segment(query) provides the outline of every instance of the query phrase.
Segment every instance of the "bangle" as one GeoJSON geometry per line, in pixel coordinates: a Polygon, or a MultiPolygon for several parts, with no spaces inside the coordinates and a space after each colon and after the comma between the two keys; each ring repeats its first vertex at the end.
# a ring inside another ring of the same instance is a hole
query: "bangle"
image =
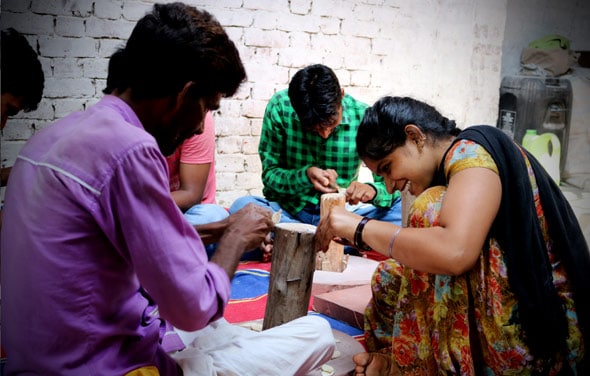
{"type": "Polygon", "coordinates": [[[367,251],[372,249],[366,245],[362,240],[362,233],[366,223],[372,219],[364,216],[358,224],[355,231],[354,238],[354,244],[356,248],[367,251]]]}
{"type": "Polygon", "coordinates": [[[401,227],[398,227],[398,228],[393,234],[389,243],[389,250],[388,254],[389,258],[393,258],[392,255],[392,250],[393,244],[395,240],[399,234],[401,230],[401,227]]]}

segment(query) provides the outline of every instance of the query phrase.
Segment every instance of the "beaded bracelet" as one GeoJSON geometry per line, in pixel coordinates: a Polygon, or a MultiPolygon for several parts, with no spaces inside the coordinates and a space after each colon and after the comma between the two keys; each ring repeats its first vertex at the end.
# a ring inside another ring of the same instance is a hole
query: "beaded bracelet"
{"type": "Polygon", "coordinates": [[[372,249],[366,245],[362,240],[362,233],[366,223],[372,219],[364,216],[358,224],[355,231],[354,238],[354,244],[356,248],[367,251],[372,249]]]}
{"type": "Polygon", "coordinates": [[[399,227],[394,233],[391,238],[390,242],[389,243],[389,253],[388,251],[389,258],[392,258],[392,250],[393,244],[394,242],[401,230],[401,227],[399,227]]]}

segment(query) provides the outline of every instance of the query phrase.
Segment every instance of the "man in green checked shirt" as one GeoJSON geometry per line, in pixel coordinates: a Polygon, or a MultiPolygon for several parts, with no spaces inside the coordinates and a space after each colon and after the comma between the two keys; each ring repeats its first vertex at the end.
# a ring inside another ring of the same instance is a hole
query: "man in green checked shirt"
{"type": "MultiPolygon", "coordinates": [[[[373,174],[373,182],[365,183],[357,181],[361,162],[356,149],[356,134],[367,105],[344,93],[334,72],[327,66],[317,64],[305,67],[295,74],[287,89],[277,92],[270,100],[266,108],[258,150],[262,165],[263,197],[249,196],[238,198],[229,209],[231,214],[251,202],[267,207],[276,212],[282,209],[281,222],[297,222],[318,225],[320,213],[320,195],[338,192],[340,187],[346,188],[347,208],[354,213],[371,218],[401,224],[401,202],[399,192],[388,194],[382,178],[373,174]]],[[[248,258],[260,258],[261,249],[251,254],[248,258]]]]}

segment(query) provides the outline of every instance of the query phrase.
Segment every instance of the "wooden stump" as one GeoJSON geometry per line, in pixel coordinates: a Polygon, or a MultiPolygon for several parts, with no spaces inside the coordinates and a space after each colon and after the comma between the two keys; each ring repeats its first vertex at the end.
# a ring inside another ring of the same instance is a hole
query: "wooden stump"
{"type": "Polygon", "coordinates": [[[275,226],[272,262],[270,274],[269,290],[263,323],[263,330],[268,329],[303,316],[307,315],[313,281],[315,254],[314,240],[316,227],[312,225],[297,223],[280,223],[275,226]]]}
{"type": "MultiPolygon", "coordinates": [[[[348,255],[344,255],[344,246],[333,241],[330,242],[328,250],[324,253],[319,251],[316,256],[316,270],[339,272],[343,272],[346,268],[348,261],[348,255]]],[[[345,207],[345,193],[329,193],[321,195],[320,210],[320,218],[327,214],[332,207],[337,206],[345,207]]]]}

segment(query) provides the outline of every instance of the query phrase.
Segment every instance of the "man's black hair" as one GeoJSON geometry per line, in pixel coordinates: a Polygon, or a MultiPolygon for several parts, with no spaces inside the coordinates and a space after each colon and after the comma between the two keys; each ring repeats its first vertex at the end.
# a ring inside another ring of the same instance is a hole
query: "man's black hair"
{"type": "Polygon", "coordinates": [[[18,97],[23,96],[22,108],[26,113],[36,109],[42,97],[44,86],[44,74],[37,54],[23,35],[13,28],[9,28],[1,31],[1,93],[10,93],[18,97]]]}
{"type": "Polygon", "coordinates": [[[298,71],[294,76],[289,84],[288,93],[292,106],[297,114],[302,125],[306,129],[311,129],[317,126],[326,126],[331,125],[336,117],[338,116],[342,98],[342,91],[337,77],[333,70],[326,66],[321,64],[314,64],[306,67],[298,71]]]}
{"type": "Polygon", "coordinates": [[[210,13],[182,3],[155,4],[152,11],[139,20],[125,46],[116,51],[111,57],[105,93],[110,93],[116,89],[123,91],[129,87],[136,99],[151,99],[175,94],[181,91],[185,84],[191,81],[195,83],[192,95],[204,97],[220,93],[226,96],[232,96],[246,77],[246,73],[235,45],[229,38],[222,26],[210,13]]]}

